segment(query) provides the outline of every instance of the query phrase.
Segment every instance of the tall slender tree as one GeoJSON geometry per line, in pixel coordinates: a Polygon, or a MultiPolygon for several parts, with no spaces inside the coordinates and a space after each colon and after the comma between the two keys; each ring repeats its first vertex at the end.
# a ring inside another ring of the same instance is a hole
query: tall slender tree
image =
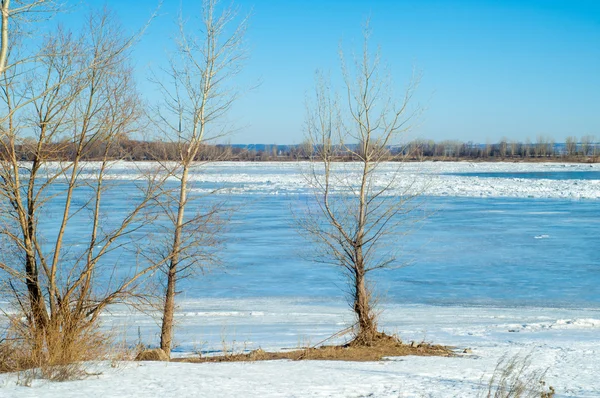
{"type": "MultiPolygon", "coordinates": [[[[397,242],[386,242],[386,238],[397,239],[402,236],[401,226],[414,206],[409,203],[416,196],[410,185],[400,181],[400,170],[383,176],[377,173],[383,163],[390,160],[402,160],[406,155],[402,150],[392,157],[388,148],[396,145],[418,115],[418,107],[410,107],[419,76],[414,76],[400,100],[396,100],[390,90],[393,85],[382,74],[379,51],[371,53],[369,45],[370,29],[366,24],[362,52],[349,66],[341,53],[343,84],[340,100],[333,94],[327,79],[320,75],[317,79],[314,103],[307,112],[307,137],[314,150],[312,168],[308,176],[314,195],[314,206],[308,208],[304,217],[300,219],[301,225],[318,247],[316,261],[337,265],[347,278],[350,296],[350,304],[356,316],[356,331],[355,344],[370,345],[383,335],[378,329],[373,294],[369,280],[370,272],[397,265],[397,242]],[[341,154],[350,154],[355,161],[351,163],[338,163],[341,154]]],[[[401,168],[401,162],[394,164],[401,168]]]]}
{"type": "Polygon", "coordinates": [[[166,79],[156,79],[165,100],[157,109],[157,124],[165,135],[177,143],[177,162],[164,164],[166,171],[177,179],[177,187],[172,195],[174,204],[164,207],[169,218],[169,235],[171,240],[162,257],[169,259],[165,269],[166,276],[161,329],[161,349],[170,356],[173,343],[173,335],[176,288],[179,279],[190,274],[193,269],[206,267],[216,260],[221,222],[218,217],[221,213],[219,206],[209,207],[207,211],[192,214],[189,208],[190,174],[199,164],[198,160],[208,139],[213,139],[226,133],[225,117],[239,94],[231,82],[240,71],[245,57],[244,37],[247,26],[247,18],[239,18],[237,8],[221,7],[219,0],[203,0],[201,4],[199,29],[180,18],[179,24],[180,32],[176,39],[177,51],[170,59],[169,66],[164,72],[166,79]]]}

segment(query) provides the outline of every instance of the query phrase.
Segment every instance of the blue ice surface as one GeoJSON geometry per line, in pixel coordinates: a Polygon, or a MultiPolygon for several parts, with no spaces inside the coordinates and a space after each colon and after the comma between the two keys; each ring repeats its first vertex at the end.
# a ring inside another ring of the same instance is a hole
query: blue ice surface
{"type": "MultiPolygon", "coordinates": [[[[577,308],[600,308],[600,262],[596,245],[600,238],[600,201],[586,200],[490,198],[423,197],[423,208],[428,217],[415,224],[407,224],[408,236],[403,227],[388,242],[399,254],[398,269],[375,271],[371,276],[380,300],[395,303],[450,305],[537,306],[577,308]]],[[[226,246],[220,251],[223,265],[181,282],[178,289],[182,298],[245,298],[268,297],[324,299],[339,299],[348,288],[339,267],[317,263],[311,256],[318,248],[301,234],[294,219],[311,203],[310,195],[295,194],[285,195],[238,194],[201,197],[191,201],[188,214],[200,211],[212,200],[225,200],[226,204],[235,209],[226,234],[226,246]]],[[[104,192],[104,229],[111,230],[137,197],[134,183],[125,181],[104,192]]],[[[126,245],[104,257],[98,274],[108,282],[133,270],[140,246],[126,245]]],[[[66,240],[69,247],[67,255],[75,259],[87,243],[91,221],[89,211],[80,211],[71,219],[66,240]]],[[[48,238],[45,250],[52,251],[50,243],[57,230],[61,203],[59,196],[48,203],[40,225],[48,238]]],[[[168,238],[157,228],[152,237],[139,242],[143,250],[152,249],[168,238]]],[[[91,191],[83,189],[76,194],[75,203],[85,204],[91,191]]],[[[130,236],[144,238],[144,229],[130,236]]]]}
{"type": "Polygon", "coordinates": [[[509,178],[532,179],[566,180],[600,180],[600,171],[543,171],[539,172],[480,172],[446,173],[446,175],[450,175],[467,177],[490,178],[509,178]]]}
{"type": "MultiPolygon", "coordinates": [[[[388,302],[450,305],[539,306],[600,308],[600,264],[595,246],[600,237],[600,202],[536,199],[428,197],[423,200],[429,214],[425,220],[410,226],[408,235],[400,234],[391,238],[393,245],[399,249],[400,256],[397,269],[375,271],[372,275],[381,299],[388,302]]],[[[304,197],[265,196],[252,198],[236,197],[239,201],[249,201],[243,211],[236,214],[229,235],[230,239],[224,254],[225,269],[186,283],[185,294],[189,297],[209,296],[218,297],[259,297],[264,296],[339,297],[346,285],[338,267],[314,263],[309,256],[316,248],[299,234],[289,209],[304,206],[304,197]]]]}

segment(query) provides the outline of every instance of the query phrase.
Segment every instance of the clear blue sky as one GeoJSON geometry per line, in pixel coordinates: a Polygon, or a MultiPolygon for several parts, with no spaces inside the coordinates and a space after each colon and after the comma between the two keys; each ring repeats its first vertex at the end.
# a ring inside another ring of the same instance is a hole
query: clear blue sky
{"type": "MultiPolygon", "coordinates": [[[[562,142],[566,136],[592,134],[600,138],[600,1],[506,0],[362,0],[236,0],[243,13],[252,12],[248,41],[251,56],[239,82],[244,87],[261,81],[259,88],[245,94],[230,116],[240,129],[230,140],[234,143],[300,143],[303,137],[304,99],[312,88],[315,69],[324,69],[334,75],[339,73],[338,49],[341,39],[345,47],[360,50],[361,28],[367,17],[371,18],[374,44],[379,44],[400,94],[415,65],[424,74],[418,90],[418,101],[426,107],[422,122],[410,136],[437,140],[454,139],[477,142],[496,141],[502,137],[523,140],[542,134],[549,135],[562,142]]],[[[150,101],[156,99],[151,86],[143,78],[149,68],[160,64],[171,47],[170,40],[175,31],[175,21],[181,3],[188,17],[200,11],[199,0],[164,0],[159,17],[155,19],[135,53],[141,90],[150,101]]],[[[131,28],[141,26],[159,0],[88,0],[87,4],[96,7],[106,4],[115,11],[125,26],[131,28]]],[[[69,24],[80,18],[81,7],[64,18],[69,24]]]]}

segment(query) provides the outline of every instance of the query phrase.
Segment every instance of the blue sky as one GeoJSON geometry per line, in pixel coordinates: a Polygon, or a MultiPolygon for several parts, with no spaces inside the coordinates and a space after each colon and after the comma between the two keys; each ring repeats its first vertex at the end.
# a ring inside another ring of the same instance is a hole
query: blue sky
{"type": "MultiPolygon", "coordinates": [[[[566,136],[596,135],[600,140],[600,1],[435,0],[374,0],[352,1],[330,0],[238,0],[242,13],[252,13],[247,39],[251,57],[239,79],[238,85],[248,87],[260,82],[259,87],[244,94],[229,117],[241,129],[229,140],[234,143],[300,143],[303,138],[304,100],[312,89],[315,70],[322,69],[334,76],[339,73],[338,49],[342,41],[344,48],[360,50],[361,30],[366,18],[370,17],[373,30],[373,44],[380,45],[384,59],[392,75],[397,93],[401,94],[414,66],[423,73],[416,100],[426,108],[419,126],[410,134],[410,138],[451,139],[479,142],[497,141],[502,137],[521,140],[543,134],[562,142],[566,136]]],[[[154,90],[145,79],[149,69],[159,66],[171,48],[171,38],[175,33],[175,20],[181,5],[189,18],[200,11],[199,0],[164,0],[160,13],[135,51],[140,90],[149,101],[157,100],[154,90]]],[[[87,4],[60,18],[70,24],[80,18],[86,7],[99,7],[106,4],[115,11],[124,25],[130,29],[141,26],[159,1],[145,0],[134,1],[88,0],[87,4]]]]}

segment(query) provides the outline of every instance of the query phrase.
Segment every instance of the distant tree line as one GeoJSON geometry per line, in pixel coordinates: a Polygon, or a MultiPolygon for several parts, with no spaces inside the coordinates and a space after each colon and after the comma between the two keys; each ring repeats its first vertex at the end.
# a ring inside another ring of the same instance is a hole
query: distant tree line
{"type": "Polygon", "coordinates": [[[533,142],[529,137],[522,141],[503,139],[496,143],[487,143],[483,144],[450,140],[435,142],[431,140],[416,140],[409,143],[403,150],[405,154],[415,160],[421,160],[425,158],[430,158],[442,160],[463,159],[501,160],[524,159],[558,159],[574,161],[597,161],[600,147],[593,135],[585,135],[579,139],[574,136],[567,137],[564,143],[556,143],[552,137],[540,135],[533,142]]]}
{"type": "MultiPolygon", "coordinates": [[[[551,137],[540,135],[533,141],[527,137],[524,141],[503,139],[499,142],[485,144],[452,140],[439,141],[418,139],[402,145],[389,146],[382,149],[389,154],[389,160],[408,160],[412,161],[435,160],[445,161],[466,159],[496,161],[509,160],[562,160],[582,162],[597,162],[600,155],[600,144],[593,135],[586,135],[579,138],[572,136],[567,137],[563,143],[556,143],[551,137]]],[[[294,145],[276,145],[254,144],[250,145],[232,144],[202,144],[195,158],[196,161],[292,161],[313,159],[318,148],[307,142],[294,145]]],[[[83,160],[92,161],[102,159],[108,154],[109,158],[135,161],[170,160],[178,160],[182,149],[182,143],[159,141],[147,141],[130,139],[123,135],[107,149],[106,143],[101,141],[91,142],[83,160]]],[[[46,143],[41,149],[36,141],[24,141],[15,148],[21,161],[32,161],[38,151],[44,151],[45,158],[55,160],[73,160],[77,151],[72,141],[46,143]]],[[[358,144],[333,148],[336,159],[340,161],[357,161],[358,152],[362,146],[358,144]]]]}

